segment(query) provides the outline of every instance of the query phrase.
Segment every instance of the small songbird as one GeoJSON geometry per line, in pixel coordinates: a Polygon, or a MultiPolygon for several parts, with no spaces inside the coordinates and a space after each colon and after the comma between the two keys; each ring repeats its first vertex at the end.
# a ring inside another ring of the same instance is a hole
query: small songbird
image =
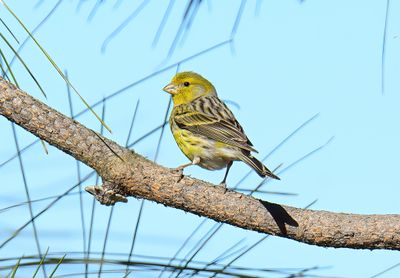
{"type": "Polygon", "coordinates": [[[232,165],[233,161],[243,161],[251,167],[262,177],[266,176],[280,180],[261,162],[252,156],[251,152],[257,152],[250,141],[245,134],[243,129],[227,106],[218,98],[217,93],[213,85],[199,74],[192,72],[182,72],[176,74],[170,83],[162,89],[171,94],[174,106],[169,119],[170,127],[176,142],[181,150],[192,162],[179,166],[176,170],[181,170],[190,165],[198,165],[203,168],[211,170],[221,169],[227,167],[225,175],[220,185],[226,186],[226,181],[229,170],[232,165]]]}

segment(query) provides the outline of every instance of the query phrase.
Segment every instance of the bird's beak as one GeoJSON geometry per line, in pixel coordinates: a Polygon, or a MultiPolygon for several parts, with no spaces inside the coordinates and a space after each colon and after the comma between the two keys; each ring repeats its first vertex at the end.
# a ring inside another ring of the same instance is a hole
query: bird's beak
{"type": "Polygon", "coordinates": [[[173,84],[169,84],[167,85],[162,89],[166,92],[172,95],[175,95],[177,92],[177,87],[173,84]]]}

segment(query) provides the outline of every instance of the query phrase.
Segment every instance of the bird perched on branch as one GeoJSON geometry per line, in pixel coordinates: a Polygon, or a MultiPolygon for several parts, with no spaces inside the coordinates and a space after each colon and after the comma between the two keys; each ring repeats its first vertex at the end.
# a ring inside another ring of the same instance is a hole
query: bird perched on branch
{"type": "Polygon", "coordinates": [[[257,152],[250,141],[245,134],[243,129],[227,106],[218,98],[217,93],[213,85],[207,80],[199,74],[192,72],[182,72],[176,74],[168,85],[162,89],[171,94],[174,106],[169,119],[170,127],[176,142],[180,149],[192,162],[179,166],[176,170],[182,170],[186,167],[192,165],[198,165],[203,168],[211,170],[221,169],[227,166],[227,169],[221,185],[226,186],[226,181],[229,170],[232,165],[233,161],[243,161],[251,167],[262,177],[269,177],[280,180],[266,166],[252,155],[251,152],[257,152]]]}

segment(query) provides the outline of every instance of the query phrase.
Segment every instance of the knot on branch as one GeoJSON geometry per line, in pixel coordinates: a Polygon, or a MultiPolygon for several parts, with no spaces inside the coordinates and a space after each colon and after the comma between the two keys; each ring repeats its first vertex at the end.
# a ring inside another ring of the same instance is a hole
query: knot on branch
{"type": "Polygon", "coordinates": [[[115,192],[113,188],[108,188],[111,187],[109,182],[104,182],[104,184],[100,186],[87,186],[85,189],[86,191],[95,197],[97,201],[98,201],[102,204],[107,206],[111,206],[118,202],[122,202],[127,203],[128,201],[126,197],[120,194],[115,192]]]}

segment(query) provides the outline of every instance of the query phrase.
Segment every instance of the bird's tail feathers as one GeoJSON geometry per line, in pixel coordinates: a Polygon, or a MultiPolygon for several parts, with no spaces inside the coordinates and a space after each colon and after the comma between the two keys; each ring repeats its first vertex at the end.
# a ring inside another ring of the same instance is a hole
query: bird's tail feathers
{"type": "Polygon", "coordinates": [[[240,159],[251,167],[256,171],[259,176],[263,177],[267,176],[272,178],[275,179],[280,180],[280,178],[274,174],[260,161],[251,155],[249,154],[250,155],[243,154],[240,158],[240,159]]]}

